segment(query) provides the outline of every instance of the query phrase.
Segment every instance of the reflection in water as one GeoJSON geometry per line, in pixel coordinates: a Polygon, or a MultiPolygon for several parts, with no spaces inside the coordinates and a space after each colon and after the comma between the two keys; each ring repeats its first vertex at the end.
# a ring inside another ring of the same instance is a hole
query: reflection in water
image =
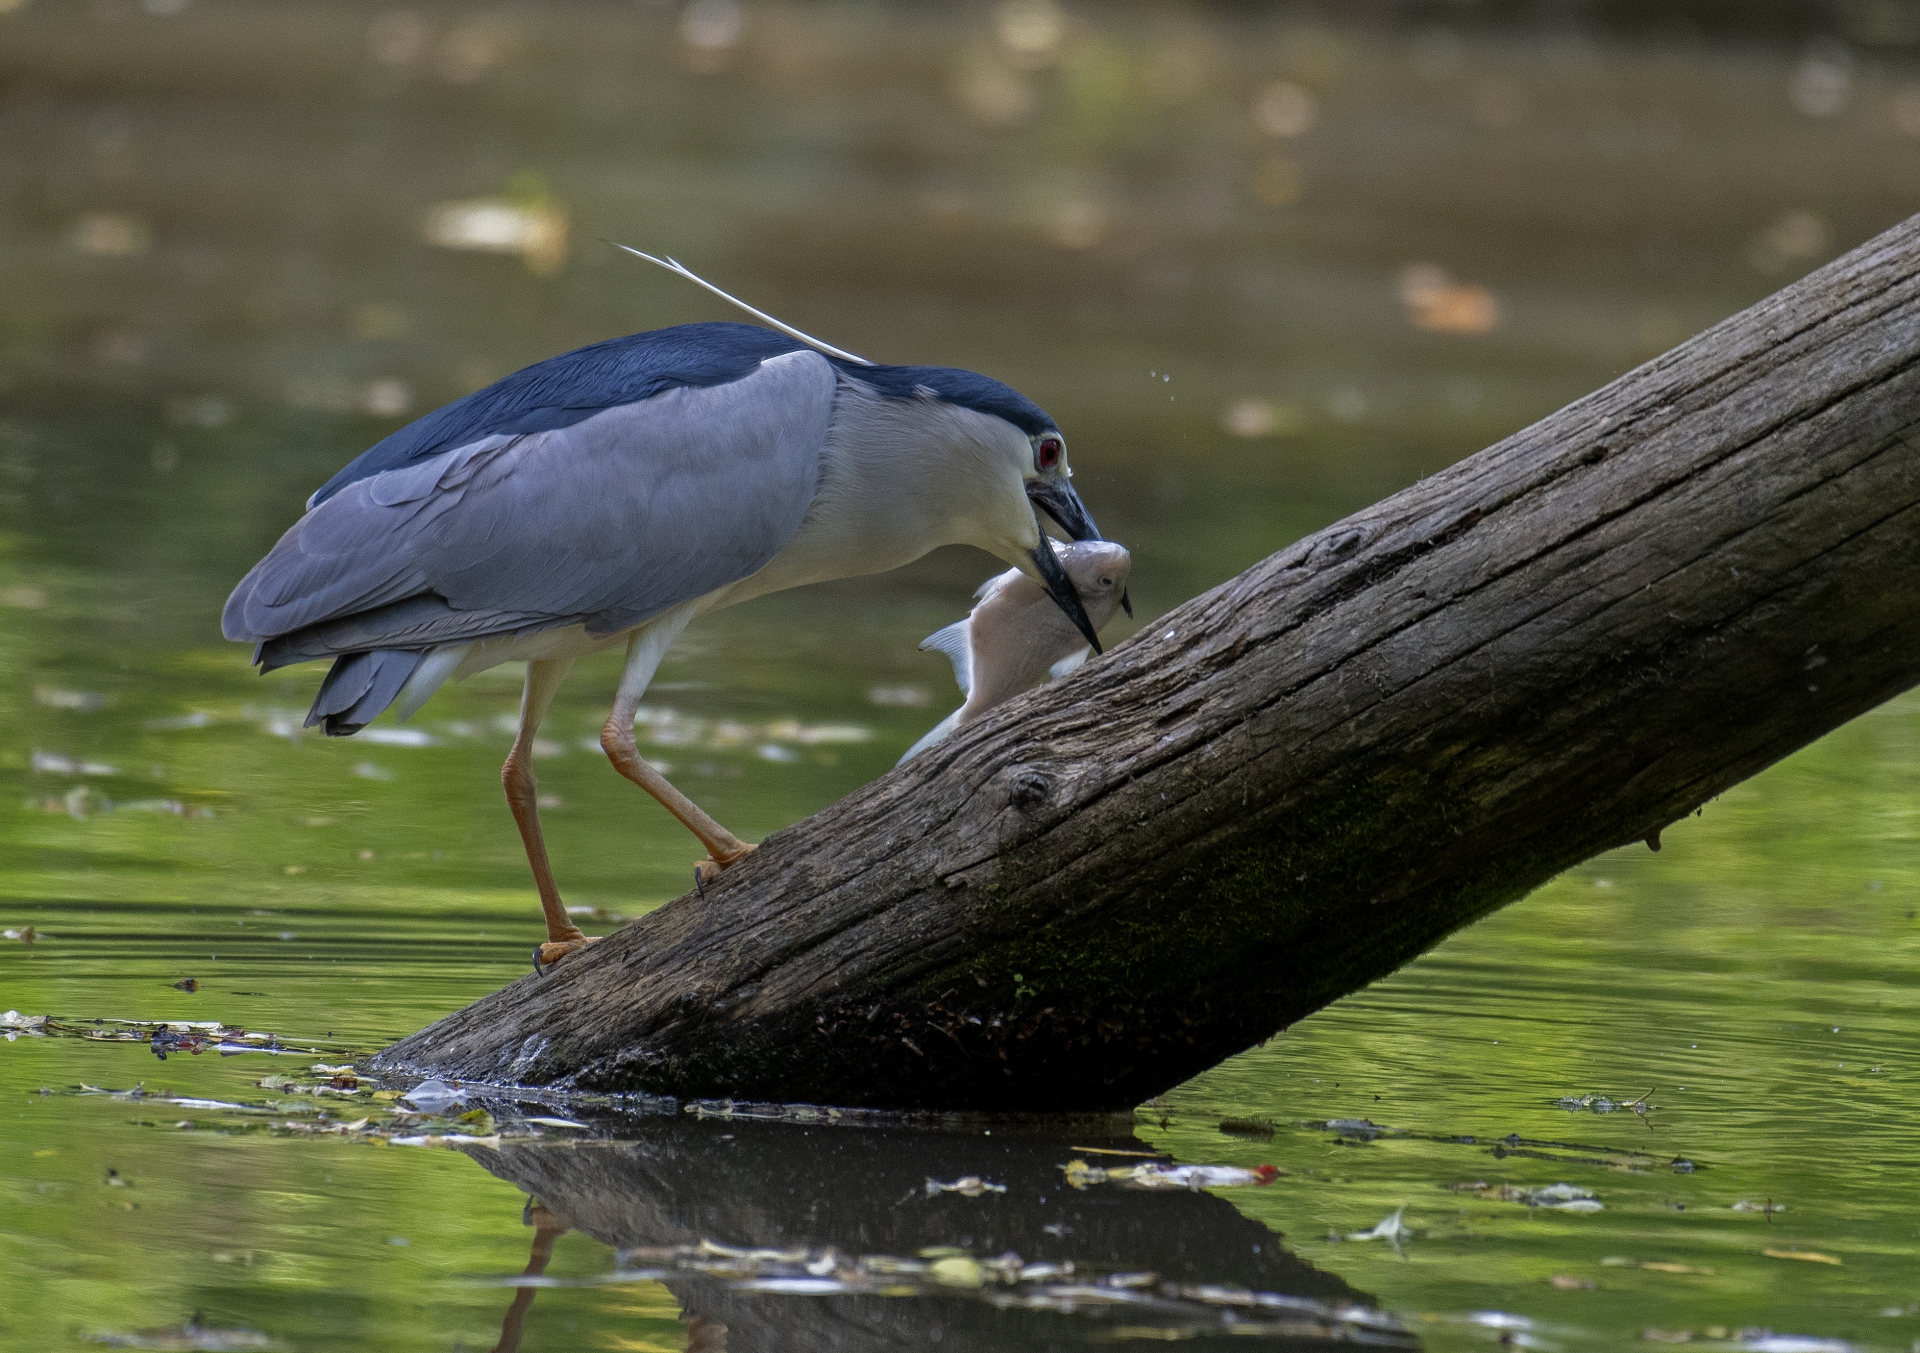
{"type": "MultiPolygon", "coordinates": [[[[555,1241],[569,1228],[548,1209],[537,1202],[529,1202],[523,1213],[523,1220],[535,1229],[529,1261],[521,1276],[530,1278],[543,1275],[551,1259],[555,1241]]],[[[502,1321],[500,1339],[495,1348],[495,1353],[516,1353],[520,1346],[525,1315],[538,1290],[534,1284],[521,1284],[516,1289],[515,1294],[502,1321]]]]}
{"type": "Polygon", "coordinates": [[[919,1347],[1040,1350],[1082,1345],[1091,1338],[1261,1337],[1282,1344],[1342,1338],[1411,1349],[1419,1345],[1367,1297],[1291,1255],[1276,1232],[1241,1215],[1227,1199],[1196,1190],[1077,1189],[1061,1166],[1101,1152],[1150,1153],[1135,1139],[1094,1128],[1077,1136],[1010,1125],[964,1133],[668,1118],[628,1140],[468,1147],[465,1154],[532,1196],[524,1217],[534,1229],[531,1258],[503,1321],[499,1351],[516,1349],[538,1285],[658,1280],[680,1301],[690,1348],[745,1353],[792,1349],[877,1350],[919,1347]],[[616,1251],[613,1272],[569,1281],[544,1277],[557,1236],[577,1229],[616,1251]],[[984,1187],[942,1191],[931,1183],[971,1178],[984,1187]]]}
{"type": "MultiPolygon", "coordinates": [[[[510,742],[518,675],[482,674],[408,724],[333,743],[299,732],[318,672],[261,682],[216,631],[220,601],[313,487],[408,417],[580,343],[722,313],[718,302],[597,242],[603,236],[673,253],[812,332],[878,359],[963,364],[1015,382],[1066,426],[1083,493],[1133,554],[1141,623],[1291,541],[1579,396],[1913,211],[1920,174],[1920,34],[1897,2],[1820,7],[1819,30],[1780,40],[1728,28],[1814,7],[1687,4],[1704,26],[1675,41],[1670,4],[1349,7],[814,4],[765,0],[488,6],[0,1],[0,519],[0,1012],[217,1022],[315,1049],[293,1061],[32,1034],[0,1046],[0,1343],[50,1348],[86,1332],[256,1329],[291,1353],[487,1349],[500,1338],[504,1295],[445,1275],[517,1272],[528,1257],[512,1187],[448,1152],[269,1136],[159,1095],[254,1103],[264,1074],[345,1062],[523,974],[529,941],[525,860],[491,780],[510,742]],[[152,1099],[56,1093],[146,1080],[152,1099]]],[[[1206,1198],[1074,1195],[1102,1218],[1218,1215],[1195,1233],[1269,1238],[1379,1297],[1442,1351],[1534,1337],[1580,1351],[1762,1327],[1895,1350],[1920,1340],[1911,1177],[1920,996],[1920,700],[1862,718],[1644,847],[1600,859],[1155,1104],[1142,1135],[1185,1162],[1285,1166],[1287,1178],[1206,1198]],[[1561,1184],[1597,1194],[1597,1213],[1517,1205],[1561,1184]],[[1344,1139],[1320,1125],[1370,1117],[1399,1131],[1344,1139]],[[1590,1115],[1656,1088],[1646,1117],[1590,1115]],[[1412,1239],[1352,1242],[1396,1214],[1412,1239]]],[[[642,742],[713,815],[756,840],[882,774],[936,719],[945,666],[916,649],[997,565],[958,551],[880,578],[779,595],[701,623],[662,672],[642,742]]],[[[551,844],[599,922],[637,914],[686,888],[684,842],[622,796],[596,740],[618,664],[584,662],[534,746],[551,844]]],[[[656,1283],[550,1289],[521,1311],[525,1349],[678,1349],[715,1337],[656,1283]]],[[[812,1134],[779,1179],[729,1167],[718,1138],[645,1178],[644,1197],[677,1198],[704,1172],[717,1196],[648,1243],[766,1242],[716,1190],[843,1197],[861,1178],[812,1185],[858,1134],[812,1134]]],[[[774,1297],[675,1270],[687,1292],[796,1313],[857,1305],[1002,1317],[977,1298],[774,1297]]],[[[1025,1193],[928,1199],[914,1169],[871,1212],[975,1222],[1039,1208],[1025,1193]]],[[[1014,1246],[1027,1261],[1175,1268],[1146,1235],[1079,1252],[1043,1229],[1014,1246]]],[[[559,1233],[541,1281],[605,1272],[608,1229],[559,1233]]],[[[1191,1279],[1319,1291],[1231,1266],[1223,1250],[1191,1279]]],[[[819,1234],[856,1257],[958,1238],[858,1237],[819,1234]]],[[[922,1167],[945,1183],[993,1165],[954,1150],[922,1167]]],[[[371,1094],[296,1098],[354,1122],[371,1094]]],[[[578,1199],[549,1180],[536,1193],[572,1226],[578,1199]]],[[[638,1143],[573,1153],[616,1163],[656,1148],[638,1143]]],[[[1122,1322],[1024,1312],[1086,1334],[1122,1322]]]]}

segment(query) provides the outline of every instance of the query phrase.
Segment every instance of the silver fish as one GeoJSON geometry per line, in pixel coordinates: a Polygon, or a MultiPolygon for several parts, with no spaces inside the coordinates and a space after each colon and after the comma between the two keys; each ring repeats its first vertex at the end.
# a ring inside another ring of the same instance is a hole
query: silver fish
{"type": "MultiPolygon", "coordinates": [[[[1092,649],[1040,584],[1015,568],[987,580],[976,592],[977,602],[967,617],[932,634],[918,646],[923,651],[937,651],[948,657],[966,702],[915,743],[901,758],[902,763],[1007,699],[1031,689],[1045,679],[1062,677],[1083,663],[1092,649]]],[[[1109,622],[1125,594],[1131,559],[1127,549],[1107,540],[1055,545],[1059,560],[1076,589],[1096,632],[1109,622]]]]}

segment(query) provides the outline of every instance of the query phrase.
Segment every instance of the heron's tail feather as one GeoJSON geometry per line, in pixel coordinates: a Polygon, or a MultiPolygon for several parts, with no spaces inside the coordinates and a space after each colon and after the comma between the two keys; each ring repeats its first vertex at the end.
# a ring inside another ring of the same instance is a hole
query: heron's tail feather
{"type": "Polygon", "coordinates": [[[420,651],[380,650],[337,656],[304,723],[306,727],[321,725],[328,736],[346,736],[357,732],[391,704],[425,655],[420,651]]]}

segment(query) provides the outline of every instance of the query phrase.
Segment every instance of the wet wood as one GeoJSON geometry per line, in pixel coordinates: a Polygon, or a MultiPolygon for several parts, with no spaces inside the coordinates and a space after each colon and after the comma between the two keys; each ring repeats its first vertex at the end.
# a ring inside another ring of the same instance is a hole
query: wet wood
{"type": "Polygon", "coordinates": [[[1920,217],[1512,437],[1284,550],[1183,606],[1066,681],[1006,706],[913,762],[776,836],[698,899],[681,897],[539,979],[530,976],[399,1043],[378,1060],[459,1077],[703,1097],[971,1110],[1088,1110],[1127,1106],[1166,1089],[1394,969],[1450,934],[1601,850],[1647,840],[1733,785],[1920,679],[1920,217]]]}

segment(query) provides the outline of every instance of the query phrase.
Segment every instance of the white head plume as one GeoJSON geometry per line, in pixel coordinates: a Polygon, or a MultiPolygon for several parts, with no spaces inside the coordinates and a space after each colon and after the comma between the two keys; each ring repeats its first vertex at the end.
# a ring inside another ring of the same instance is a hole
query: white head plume
{"type": "Polygon", "coordinates": [[[783,333],[829,356],[865,366],[876,365],[870,361],[821,341],[757,309],[702,278],[676,260],[669,258],[662,259],[617,242],[608,241],[616,247],[685,278],[716,294],[742,310],[783,333]]]}

